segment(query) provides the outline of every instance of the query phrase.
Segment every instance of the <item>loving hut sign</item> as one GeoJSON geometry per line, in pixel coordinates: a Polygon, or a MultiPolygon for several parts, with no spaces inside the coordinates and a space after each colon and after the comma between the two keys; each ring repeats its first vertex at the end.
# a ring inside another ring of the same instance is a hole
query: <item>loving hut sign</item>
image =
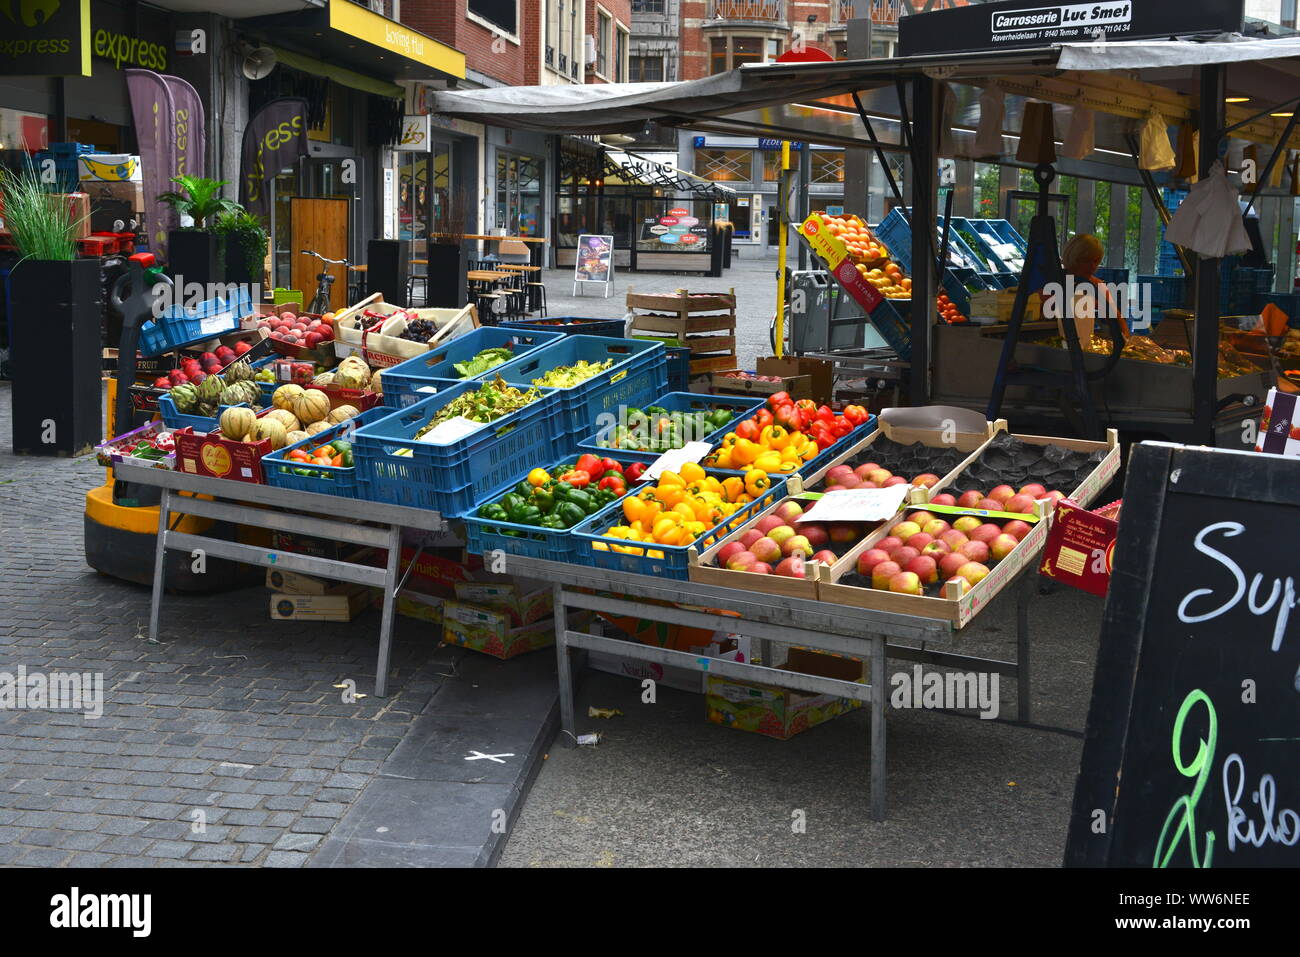
{"type": "Polygon", "coordinates": [[[1294,543],[1300,530],[1300,460],[1271,455],[1145,443],[1135,448],[1129,466],[1081,766],[1072,813],[1066,863],[1085,866],[1192,867],[1300,866],[1300,611],[1296,610],[1300,565],[1294,561],[1294,543]]]}
{"type": "Polygon", "coordinates": [[[1180,0],[1175,4],[1162,0],[1101,0],[1091,3],[1046,4],[1023,0],[1009,2],[980,4],[913,15],[899,20],[899,54],[905,56],[952,52],[964,52],[1098,40],[1125,40],[1242,31],[1244,20],[1244,0],[1180,0]]]}

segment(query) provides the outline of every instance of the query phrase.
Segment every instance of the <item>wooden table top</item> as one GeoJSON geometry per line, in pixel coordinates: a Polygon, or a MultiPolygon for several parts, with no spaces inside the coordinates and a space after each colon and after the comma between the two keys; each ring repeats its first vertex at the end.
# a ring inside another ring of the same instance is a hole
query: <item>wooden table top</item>
{"type": "Polygon", "coordinates": [[[518,264],[509,264],[501,263],[493,267],[499,270],[506,270],[518,272],[521,271],[541,271],[541,267],[532,265],[518,264]]]}
{"type": "MultiPolygon", "coordinates": [[[[546,243],[548,240],[544,237],[512,236],[503,236],[476,234],[465,234],[461,238],[470,240],[497,241],[507,240],[512,241],[518,241],[526,243],[546,243]]],[[[451,234],[435,233],[431,236],[442,238],[451,236],[451,234]]]]}
{"type": "Polygon", "coordinates": [[[466,273],[467,279],[478,281],[491,281],[506,278],[511,275],[509,272],[503,272],[487,270],[473,270],[466,273]]]}

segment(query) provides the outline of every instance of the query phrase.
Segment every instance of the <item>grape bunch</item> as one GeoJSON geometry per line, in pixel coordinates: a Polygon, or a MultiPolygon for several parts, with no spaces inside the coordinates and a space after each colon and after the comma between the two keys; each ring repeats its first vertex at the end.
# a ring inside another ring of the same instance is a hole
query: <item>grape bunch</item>
{"type": "Polygon", "coordinates": [[[425,343],[437,330],[437,326],[432,320],[424,319],[413,319],[408,321],[406,328],[401,334],[400,338],[414,342],[425,343]]]}
{"type": "Polygon", "coordinates": [[[380,323],[387,317],[380,314],[367,311],[360,316],[359,323],[362,328],[368,330],[380,323]]]}

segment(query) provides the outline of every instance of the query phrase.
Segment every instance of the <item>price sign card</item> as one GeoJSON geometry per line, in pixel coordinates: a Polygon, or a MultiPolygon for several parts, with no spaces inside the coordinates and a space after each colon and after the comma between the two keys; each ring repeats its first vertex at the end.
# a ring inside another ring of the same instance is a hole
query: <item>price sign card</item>
{"type": "Polygon", "coordinates": [[[643,479],[650,480],[657,479],[664,471],[678,471],[682,465],[691,462],[697,463],[713,449],[710,443],[697,441],[688,443],[680,449],[671,450],[661,455],[643,474],[643,479]]]}
{"type": "Polygon", "coordinates": [[[812,521],[824,522],[851,521],[883,521],[896,515],[912,485],[899,484],[887,488],[867,489],[838,489],[827,492],[818,499],[815,505],[796,520],[797,522],[812,521]]]}

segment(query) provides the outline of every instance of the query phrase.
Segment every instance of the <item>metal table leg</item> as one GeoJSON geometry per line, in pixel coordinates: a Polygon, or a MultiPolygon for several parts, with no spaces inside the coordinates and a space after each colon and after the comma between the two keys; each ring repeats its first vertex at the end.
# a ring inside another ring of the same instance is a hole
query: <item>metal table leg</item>
{"type": "Polygon", "coordinates": [[[171,490],[163,489],[160,497],[158,530],[157,534],[150,616],[149,637],[152,641],[158,642],[158,629],[160,617],[160,607],[164,589],[165,564],[165,536],[169,524],[170,502],[171,490]]]}
{"type": "Polygon", "coordinates": [[[377,697],[386,697],[390,658],[393,621],[401,558],[402,537],[400,526],[391,526],[388,549],[388,558],[384,588],[385,592],[382,613],[380,639],[375,682],[375,693],[377,697]]]}
{"type": "Polygon", "coordinates": [[[1031,708],[1030,695],[1030,649],[1028,612],[1033,591],[1036,586],[1038,576],[1032,567],[1024,574],[1017,590],[1017,641],[1018,645],[1017,662],[1017,694],[1018,720],[1025,723],[1030,721],[1031,708]]]}
{"type": "Polygon", "coordinates": [[[886,719],[885,714],[889,683],[886,671],[886,638],[882,635],[874,635],[871,640],[871,686],[872,690],[871,745],[871,813],[874,821],[886,820],[887,803],[886,798],[886,719]]]}
{"type": "Polygon", "coordinates": [[[576,725],[571,651],[566,637],[567,625],[567,614],[565,609],[563,586],[556,584],[554,588],[554,624],[556,636],[557,662],[560,702],[560,715],[562,736],[566,747],[576,747],[576,725]]]}

